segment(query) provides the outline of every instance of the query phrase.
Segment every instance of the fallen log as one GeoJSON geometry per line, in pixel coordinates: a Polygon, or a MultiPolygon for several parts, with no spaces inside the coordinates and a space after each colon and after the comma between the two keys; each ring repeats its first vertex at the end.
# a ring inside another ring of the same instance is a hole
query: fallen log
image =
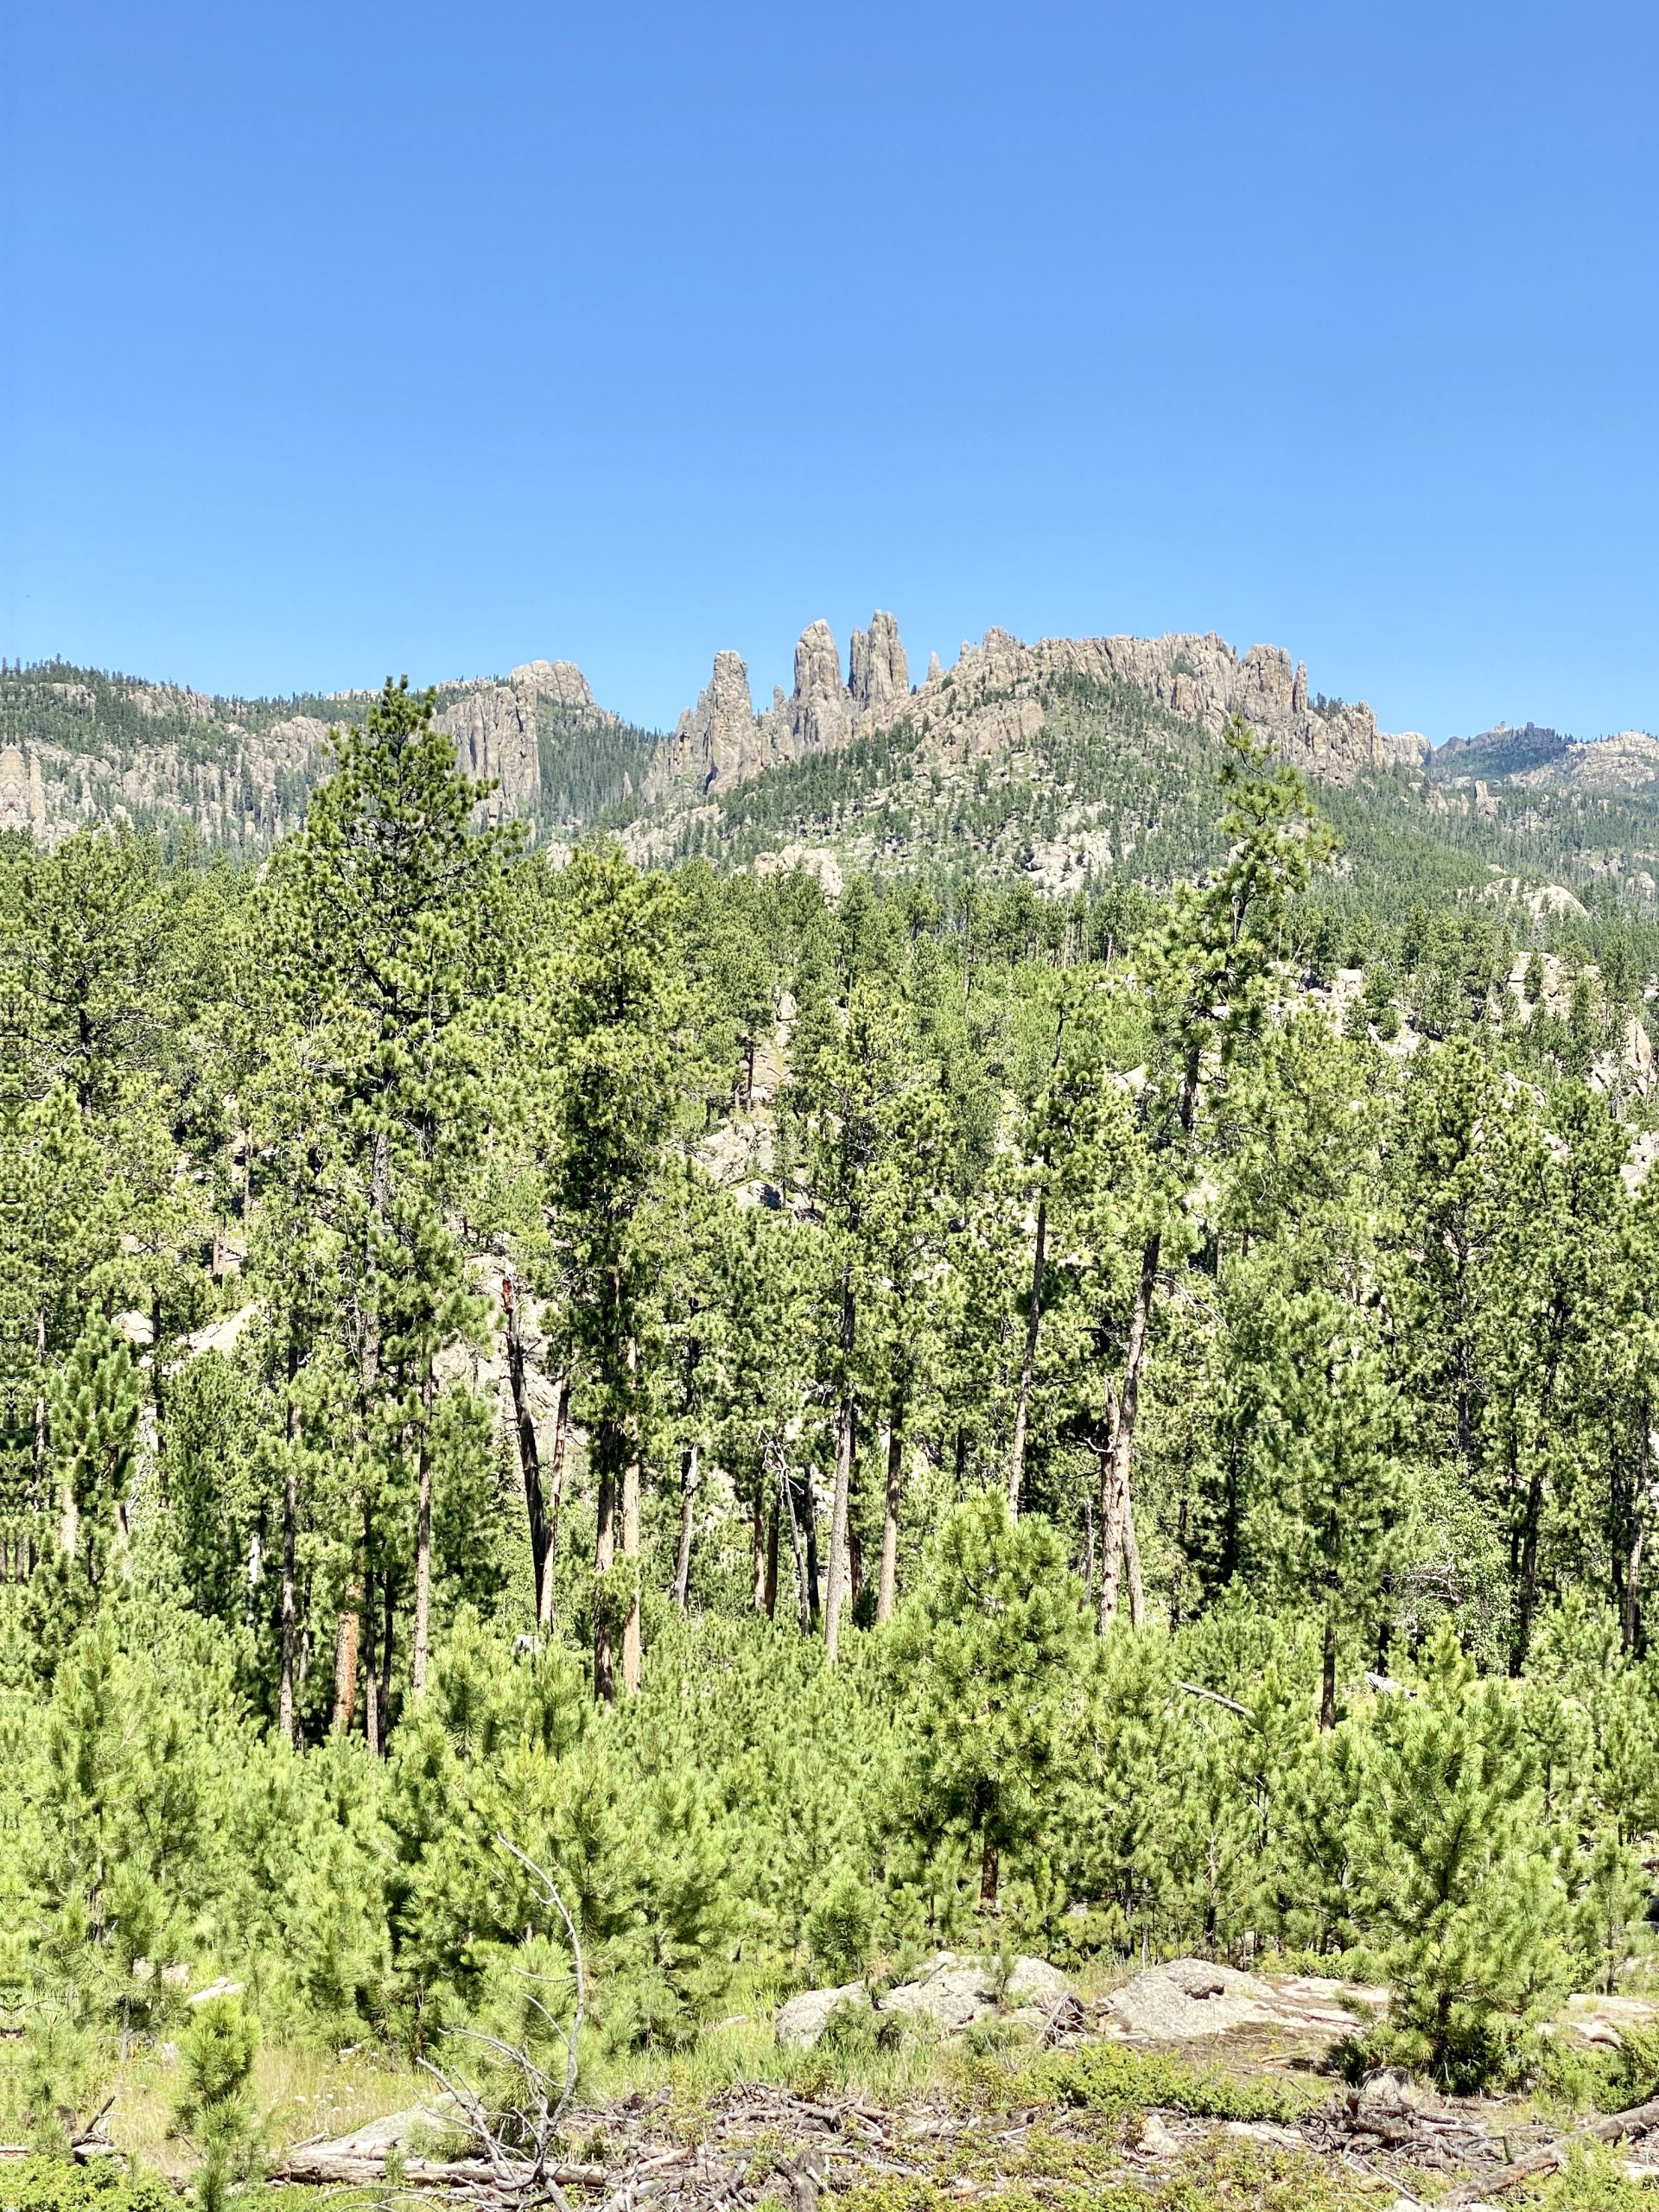
{"type": "Polygon", "coordinates": [[[1574,2146],[1595,2141],[1611,2143],[1659,2126],[1659,2098],[1618,2113],[1601,2117],[1497,2170],[1461,2184],[1446,2201],[1450,2207],[1471,2205],[1534,2177],[1563,2166],[1574,2146]]]}
{"type": "MultiPolygon", "coordinates": [[[[366,2186],[387,2179],[387,2154],[379,2152],[345,2152],[301,2145],[266,2169],[268,2182],[317,2187],[366,2186]]],[[[530,2163],[503,2167],[475,2157],[452,2160],[407,2157],[401,2163],[401,2180],[410,2188],[482,2186],[527,2190],[537,2177],[530,2163]]],[[[619,2177],[605,2166],[594,2164],[559,2164],[543,2168],[541,2178],[560,2187],[608,2190],[619,2177]]]]}

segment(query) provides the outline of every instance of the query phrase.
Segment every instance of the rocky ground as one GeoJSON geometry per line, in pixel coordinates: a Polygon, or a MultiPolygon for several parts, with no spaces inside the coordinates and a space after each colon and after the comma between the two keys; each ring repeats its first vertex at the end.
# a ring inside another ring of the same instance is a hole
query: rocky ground
{"type": "MultiPolygon", "coordinates": [[[[1055,2204],[1095,2212],[1338,2212],[1339,2207],[1522,2206],[1571,2183],[1550,2179],[1588,2153],[1599,2160],[1596,2204],[1617,2205],[1659,2178],[1659,2101],[1618,2117],[1548,2118],[1523,2100],[1443,2098],[1386,2072],[1350,2086],[1332,2067],[1332,2052],[1386,2007],[1385,1992],[1335,1980],[1247,1974],[1195,1959],[1151,1967],[1103,1996],[1085,1998],[1040,1959],[996,1963],[944,1953],[892,1986],[856,1982],[800,1994],[781,2007],[774,2027],[790,2079],[693,2094],[671,2086],[569,2109],[531,2158],[468,2129],[464,2102],[443,2095],[333,2139],[296,2146],[273,2171],[285,2186],[417,2190],[490,2208],[550,2203],[630,2212],[650,2202],[673,2212],[781,2202],[795,2212],[815,2212],[824,2194],[852,2198],[861,2212],[933,2212],[987,2198],[1020,2212],[1055,2204]],[[879,2088],[881,2052],[923,2045],[938,2058],[923,2086],[879,2088]]],[[[1570,2004],[1555,2032],[1586,2050],[1605,2049],[1659,2007],[1635,1999],[1582,1999],[1570,2004]]]]}

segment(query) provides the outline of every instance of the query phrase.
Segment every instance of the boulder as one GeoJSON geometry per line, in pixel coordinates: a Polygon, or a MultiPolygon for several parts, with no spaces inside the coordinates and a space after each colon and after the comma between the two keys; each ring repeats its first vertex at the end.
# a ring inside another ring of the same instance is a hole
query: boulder
{"type": "Polygon", "coordinates": [[[1111,2021],[1120,2032],[1139,2040],[1180,2042],[1227,2033],[1245,2027],[1271,2026],[1292,2032],[1339,2036],[1361,2024],[1360,1995],[1341,1986],[1307,1979],[1276,1987],[1263,1979],[1204,1960],[1189,1958],[1148,1968],[1110,1994],[1106,2002],[1111,2021]]]}
{"type": "Polygon", "coordinates": [[[931,1961],[918,1979],[888,1990],[880,2000],[880,2010],[930,2024],[941,2034],[957,2033],[995,2010],[995,1994],[990,1970],[984,1963],[944,1952],[931,1961]]]}
{"type": "MultiPolygon", "coordinates": [[[[939,2034],[954,2034],[999,2011],[995,1972],[988,1961],[943,1952],[931,1960],[914,1980],[893,1988],[878,1999],[879,2010],[929,2023],[939,2034]]],[[[1041,2030],[1058,2009],[1072,1999],[1069,1986],[1061,1971],[1040,1959],[1023,1955],[1016,1959],[1001,1993],[1001,2009],[1017,2024],[1041,2030]]]]}
{"type": "Polygon", "coordinates": [[[1039,1958],[1022,1955],[1016,1959],[1004,1991],[1004,2003],[1012,2007],[1041,2007],[1049,2010],[1071,1995],[1070,1986],[1064,1974],[1052,1964],[1039,1958]]]}
{"type": "Polygon", "coordinates": [[[867,1986],[861,1980],[841,1986],[804,1991],[788,2000],[778,2012],[774,2025],[775,2038],[780,2046],[810,2050],[820,2040],[832,2017],[840,2010],[868,2010],[869,2000],[867,1986]]]}

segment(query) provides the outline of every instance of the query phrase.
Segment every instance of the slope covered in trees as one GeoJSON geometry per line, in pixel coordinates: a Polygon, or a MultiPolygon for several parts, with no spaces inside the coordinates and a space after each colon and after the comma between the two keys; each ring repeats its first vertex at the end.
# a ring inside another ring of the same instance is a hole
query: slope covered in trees
{"type": "Polygon", "coordinates": [[[1236,733],[1218,755],[1124,700],[1057,703],[1049,764],[1081,779],[1094,753],[1065,716],[1119,715],[1160,798],[1123,775],[1156,867],[1049,899],[993,871],[896,881],[678,865],[643,872],[601,840],[558,867],[481,812],[426,699],[388,685],[266,867],[245,869],[111,831],[3,844],[3,1627],[14,2129],[40,2134],[89,2109],[113,2054],[176,2038],[189,1988],[235,1981],[184,2119],[210,2159],[238,2138],[238,2036],[435,2056],[463,2028],[551,2051],[575,1929],[586,1957],[590,2050],[682,2050],[727,2013],[942,1944],[1035,1948],[1070,1964],[1176,1951],[1340,1961],[1395,1993],[1374,2050],[1458,2086],[1526,2073],[1541,2019],[1572,1986],[1618,1986],[1642,1957],[1659,1830],[1659,1675],[1652,1645],[1659,1246],[1643,995],[1656,948],[1639,910],[1554,915],[1446,896],[1429,867],[1402,883],[1344,798],[1344,853],[1299,781],[1236,733]]]}

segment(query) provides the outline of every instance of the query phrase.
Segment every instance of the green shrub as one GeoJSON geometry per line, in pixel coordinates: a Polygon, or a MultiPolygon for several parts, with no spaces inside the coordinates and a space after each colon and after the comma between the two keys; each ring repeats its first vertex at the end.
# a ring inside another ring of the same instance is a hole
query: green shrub
{"type": "Polygon", "coordinates": [[[1111,2117],[1124,2117],[1156,2107],[1192,2117],[1293,2124],[1322,2100],[1317,2093],[1284,2081],[1236,2077],[1218,2069],[1199,2069],[1178,2058],[1107,2044],[1041,2061],[1027,2079],[1040,2083],[1047,2095],[1072,2107],[1111,2117]]]}

